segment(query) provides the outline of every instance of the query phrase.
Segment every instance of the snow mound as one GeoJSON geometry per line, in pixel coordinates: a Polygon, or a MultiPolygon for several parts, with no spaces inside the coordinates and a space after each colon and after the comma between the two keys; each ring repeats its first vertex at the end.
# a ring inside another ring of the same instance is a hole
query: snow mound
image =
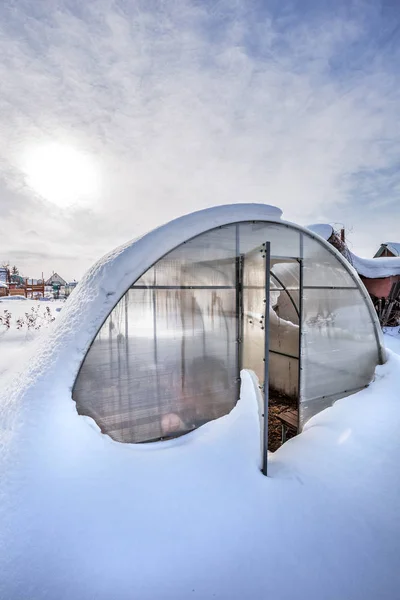
{"type": "Polygon", "coordinates": [[[318,235],[327,241],[331,237],[334,232],[333,228],[331,225],[327,224],[315,224],[307,226],[307,230],[308,229],[317,235],[318,235]]]}
{"type": "Polygon", "coordinates": [[[21,295],[12,295],[10,296],[1,296],[0,298],[0,302],[9,301],[26,301],[27,299],[25,296],[21,295]]]}

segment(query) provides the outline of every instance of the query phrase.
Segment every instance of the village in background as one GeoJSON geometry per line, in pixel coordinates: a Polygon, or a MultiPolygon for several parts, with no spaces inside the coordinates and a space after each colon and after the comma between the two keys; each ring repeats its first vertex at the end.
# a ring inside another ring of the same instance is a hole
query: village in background
{"type": "Polygon", "coordinates": [[[11,266],[4,262],[0,268],[0,301],[5,300],[32,299],[46,301],[67,299],[77,284],[77,281],[68,282],[55,272],[47,279],[44,280],[43,273],[41,279],[28,278],[21,275],[17,266],[11,266]]]}

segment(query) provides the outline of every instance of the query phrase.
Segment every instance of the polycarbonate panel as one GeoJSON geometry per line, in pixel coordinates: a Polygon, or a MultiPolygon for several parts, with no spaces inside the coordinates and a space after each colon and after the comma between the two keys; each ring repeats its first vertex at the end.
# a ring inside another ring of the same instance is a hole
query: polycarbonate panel
{"type": "Polygon", "coordinates": [[[280,259],[278,263],[275,259],[271,265],[270,278],[271,286],[271,302],[273,300],[274,295],[279,294],[275,301],[271,303],[270,317],[269,368],[270,388],[290,397],[298,398],[299,348],[299,297],[300,265],[297,260],[280,259]]]}
{"type": "Polygon", "coordinates": [[[296,230],[282,224],[274,223],[263,223],[257,222],[251,223],[240,224],[239,228],[240,236],[240,254],[246,254],[261,246],[268,241],[271,243],[271,256],[300,257],[300,233],[296,230]]]}
{"type": "Polygon", "coordinates": [[[264,361],[265,353],[265,262],[265,248],[260,246],[242,256],[242,274],[243,278],[242,301],[242,368],[253,370],[258,377],[260,385],[264,385],[265,365],[264,361]]]}
{"type": "MultiPolygon", "coordinates": [[[[219,228],[206,233],[187,242],[177,248],[158,261],[154,268],[155,272],[155,277],[153,282],[160,286],[170,286],[174,285],[185,286],[215,286],[235,286],[236,226],[228,226],[219,228]]],[[[143,285],[143,277],[135,284],[143,285]]],[[[149,279],[145,277],[146,283],[149,279]]]]}
{"type": "Polygon", "coordinates": [[[116,306],[96,337],[87,355],[75,384],[73,395],[80,413],[93,417],[102,430],[116,440],[126,442],[144,442],[183,434],[231,411],[238,398],[237,297],[236,274],[236,225],[206,233],[181,246],[163,258],[137,281],[116,306]]]}
{"type": "MultiPolygon", "coordinates": [[[[299,324],[299,312],[300,308],[299,303],[300,269],[300,263],[296,260],[292,260],[282,259],[271,261],[270,281],[271,289],[271,303],[274,308],[277,315],[282,319],[298,326],[299,324]]],[[[298,357],[298,350],[296,354],[298,357]]]]}
{"type": "Polygon", "coordinates": [[[235,290],[194,290],[162,290],[130,289],[108,318],[91,347],[78,377],[74,392],[79,412],[93,417],[102,430],[116,440],[123,442],[143,442],[182,434],[229,412],[237,401],[235,290]]]}
{"type": "Polygon", "coordinates": [[[315,239],[303,234],[303,284],[306,288],[307,286],[322,287],[344,287],[355,288],[357,285],[353,278],[335,255],[322,245],[322,243],[315,239]]]}
{"type": "Polygon", "coordinates": [[[365,386],[372,380],[375,367],[379,363],[378,350],[373,323],[370,314],[360,290],[310,289],[304,289],[303,303],[302,342],[301,354],[302,358],[300,418],[301,428],[308,419],[330,405],[333,401],[365,386]]]}
{"type": "Polygon", "coordinates": [[[299,262],[296,260],[290,260],[286,258],[271,259],[271,272],[275,277],[275,283],[279,288],[279,284],[278,281],[282,283],[280,287],[284,287],[289,289],[293,288],[297,290],[299,289],[299,281],[300,277],[299,262]]]}
{"type": "Polygon", "coordinates": [[[145,286],[151,286],[155,285],[156,281],[156,271],[155,267],[152,267],[145,273],[135,282],[134,286],[140,287],[145,286]]]}

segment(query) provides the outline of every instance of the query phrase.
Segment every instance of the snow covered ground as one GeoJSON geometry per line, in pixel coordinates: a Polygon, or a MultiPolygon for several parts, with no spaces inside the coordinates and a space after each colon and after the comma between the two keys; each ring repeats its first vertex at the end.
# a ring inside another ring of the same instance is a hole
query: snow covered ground
{"type": "Polygon", "coordinates": [[[50,319],[46,315],[46,307],[50,308],[51,317],[57,318],[60,310],[64,306],[64,301],[38,301],[26,299],[22,297],[14,297],[11,299],[4,299],[0,298],[0,317],[4,318],[7,311],[11,314],[10,323],[10,327],[8,328],[0,322],[0,376],[17,363],[23,362],[25,356],[30,353],[30,347],[32,343],[40,337],[48,333],[49,323],[50,319]],[[38,312],[36,320],[36,324],[28,328],[26,314],[32,315],[33,310],[38,312]],[[22,319],[24,321],[18,329],[17,321],[22,319]]]}
{"type": "Polygon", "coordinates": [[[385,330],[385,344],[387,348],[400,355],[400,327],[386,327],[385,330]]]}
{"type": "MultiPolygon", "coordinates": [[[[260,433],[256,391],[250,374],[243,372],[241,400],[229,415],[177,440],[147,445],[122,445],[101,434],[92,420],[78,415],[61,371],[45,377],[31,368],[32,385],[23,397],[18,391],[24,387],[23,375],[12,394],[5,393],[0,401],[0,597],[9,600],[137,600],[171,599],[282,600],[297,598],[311,600],[370,600],[396,598],[400,595],[400,515],[399,506],[400,478],[400,356],[400,337],[392,330],[385,338],[390,351],[388,363],[377,368],[375,381],[366,390],[340,401],[311,420],[304,431],[271,456],[268,479],[260,473],[260,433]]],[[[2,332],[0,343],[4,382],[11,365],[29,359],[19,352],[32,342],[29,360],[34,361],[33,345],[42,343],[51,326],[34,334],[2,332]]]]}

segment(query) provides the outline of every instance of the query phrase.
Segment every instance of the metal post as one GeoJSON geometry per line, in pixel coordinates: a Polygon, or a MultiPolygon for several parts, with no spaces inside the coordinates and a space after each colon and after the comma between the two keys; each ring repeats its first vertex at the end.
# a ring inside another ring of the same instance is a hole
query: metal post
{"type": "Polygon", "coordinates": [[[153,358],[155,367],[156,381],[156,394],[157,402],[159,413],[159,419],[161,414],[160,382],[160,370],[158,352],[157,322],[157,301],[159,297],[157,293],[157,279],[156,266],[154,266],[154,286],[152,292],[153,325],[153,358]]]}
{"type": "MultiPolygon", "coordinates": [[[[133,399],[132,386],[131,367],[130,363],[129,340],[129,300],[130,296],[136,293],[129,290],[125,294],[125,349],[126,371],[127,382],[126,385],[126,396],[129,400],[129,405],[132,409],[134,403],[133,399]]],[[[135,432],[135,427],[133,427],[133,431],[135,432]]],[[[122,383],[121,381],[120,385],[121,387],[122,383]]]]}
{"type": "Polygon", "coordinates": [[[303,247],[304,242],[302,233],[300,233],[300,248],[299,271],[299,331],[298,354],[298,423],[297,432],[300,433],[301,431],[300,424],[301,426],[301,395],[302,373],[302,346],[303,342],[302,337],[303,307],[304,281],[303,283],[303,256],[304,252],[303,247]]]}
{"type": "Polygon", "coordinates": [[[242,339],[242,315],[241,317],[242,309],[242,275],[239,236],[239,225],[236,225],[236,249],[235,253],[236,255],[235,260],[236,264],[235,275],[236,299],[236,372],[237,394],[237,399],[239,399],[240,393],[240,374],[242,367],[241,353],[242,339]]]}
{"type": "Polygon", "coordinates": [[[270,310],[270,279],[271,257],[270,242],[266,242],[265,245],[265,319],[264,332],[265,336],[264,341],[264,405],[264,420],[263,443],[263,458],[262,471],[265,476],[267,476],[268,459],[268,415],[269,393],[269,352],[270,310]]]}

